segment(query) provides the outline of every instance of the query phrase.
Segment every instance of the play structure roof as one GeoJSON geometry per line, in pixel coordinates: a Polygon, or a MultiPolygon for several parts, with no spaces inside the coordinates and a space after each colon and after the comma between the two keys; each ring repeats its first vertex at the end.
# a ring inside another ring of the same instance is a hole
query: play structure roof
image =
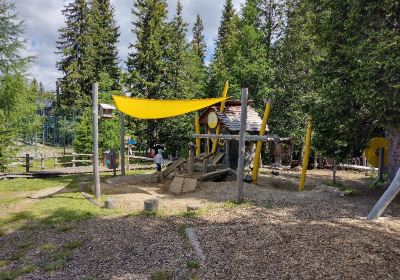
{"type": "MultiPolygon", "coordinates": [[[[219,106],[211,106],[201,115],[200,120],[200,124],[207,124],[207,118],[208,114],[212,111],[216,112],[219,120],[220,124],[231,132],[235,133],[239,132],[240,128],[241,101],[232,100],[228,100],[225,104],[225,109],[224,113],[219,113],[219,106]]],[[[246,131],[250,133],[255,133],[260,131],[262,122],[261,118],[255,110],[251,106],[253,101],[249,100],[247,108],[247,122],[246,131]]]]}

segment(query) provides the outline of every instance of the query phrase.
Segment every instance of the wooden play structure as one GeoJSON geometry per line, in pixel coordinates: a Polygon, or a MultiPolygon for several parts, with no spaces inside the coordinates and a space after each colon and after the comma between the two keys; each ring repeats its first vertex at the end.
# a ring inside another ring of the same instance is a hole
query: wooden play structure
{"type": "MultiPolygon", "coordinates": [[[[160,173],[156,173],[155,180],[162,180],[168,177],[174,177],[168,190],[176,194],[194,191],[198,182],[210,180],[216,181],[224,179],[228,176],[236,176],[238,191],[238,201],[243,200],[243,180],[257,182],[263,141],[275,145],[281,142],[290,143],[290,139],[268,136],[269,130],[267,124],[271,106],[267,98],[265,112],[262,119],[252,107],[252,101],[248,99],[248,90],[243,88],[241,100],[227,100],[229,85],[227,81],[221,97],[195,100],[156,100],[132,98],[121,96],[113,96],[116,107],[120,112],[121,126],[121,157],[124,158],[124,114],[141,119],[158,119],[172,117],[204,109],[201,115],[196,114],[195,121],[195,144],[189,142],[189,156],[186,160],[182,158],[173,162],[160,173]],[[251,165],[252,175],[244,177],[245,164],[251,165]]],[[[93,158],[94,163],[95,191],[96,198],[100,198],[100,185],[97,165],[98,151],[98,113],[97,98],[98,86],[94,83],[93,90],[93,129],[94,133],[93,142],[94,149],[93,158]]],[[[125,163],[121,160],[121,170],[125,170],[125,163]]]]}

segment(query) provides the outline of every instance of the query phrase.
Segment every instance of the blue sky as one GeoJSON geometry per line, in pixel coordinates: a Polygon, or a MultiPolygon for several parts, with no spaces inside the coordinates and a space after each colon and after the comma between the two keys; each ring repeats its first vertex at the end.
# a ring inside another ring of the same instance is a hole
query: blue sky
{"type": "MultiPolygon", "coordinates": [[[[58,37],[58,29],[64,25],[64,18],[61,12],[65,4],[69,2],[65,0],[15,0],[19,17],[24,20],[25,30],[27,42],[26,53],[32,55],[36,56],[36,60],[29,71],[31,77],[35,77],[42,82],[47,90],[54,90],[56,79],[62,75],[57,70],[55,64],[59,58],[55,51],[56,42],[58,37]]],[[[207,43],[209,56],[212,54],[222,11],[224,0],[181,0],[183,7],[183,14],[184,18],[189,24],[188,40],[191,40],[191,30],[197,14],[202,17],[205,28],[205,36],[207,43]]],[[[112,4],[115,8],[116,12],[116,20],[120,28],[121,37],[118,47],[120,60],[122,65],[126,59],[128,52],[128,45],[134,41],[134,37],[131,32],[133,16],[131,14],[131,9],[133,6],[133,0],[111,0],[112,4]]],[[[169,13],[172,17],[176,6],[176,0],[167,0],[169,13]]],[[[244,0],[233,0],[237,11],[244,0]]]]}

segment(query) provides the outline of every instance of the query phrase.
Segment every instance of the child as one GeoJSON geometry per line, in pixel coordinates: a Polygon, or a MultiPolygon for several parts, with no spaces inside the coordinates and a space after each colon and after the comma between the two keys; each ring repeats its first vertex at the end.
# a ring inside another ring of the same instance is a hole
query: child
{"type": "Polygon", "coordinates": [[[161,171],[161,166],[163,163],[163,158],[162,154],[163,150],[161,149],[159,149],[157,155],[155,157],[155,161],[158,173],[159,172],[161,171]]]}

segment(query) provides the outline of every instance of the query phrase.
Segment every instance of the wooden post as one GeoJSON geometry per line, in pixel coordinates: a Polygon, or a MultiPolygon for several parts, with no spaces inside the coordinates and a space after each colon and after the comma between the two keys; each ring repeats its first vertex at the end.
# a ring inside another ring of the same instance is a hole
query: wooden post
{"type": "Polygon", "coordinates": [[[30,155],[28,154],[26,154],[25,161],[26,172],[28,173],[30,170],[29,171],[30,167],[30,155]]]}
{"type": "Polygon", "coordinates": [[[312,120],[310,116],[308,119],[308,123],[306,135],[305,145],[305,149],[303,159],[302,168],[302,172],[299,185],[298,187],[298,191],[303,191],[305,186],[306,173],[307,171],[308,164],[310,152],[311,140],[312,120]]]}
{"type": "Polygon", "coordinates": [[[127,159],[127,169],[129,172],[130,168],[130,156],[128,152],[127,159]]]}
{"type": "Polygon", "coordinates": [[[388,188],[381,197],[370,212],[367,217],[367,220],[370,220],[379,218],[390,203],[396,196],[399,193],[400,189],[400,168],[399,168],[395,177],[392,182],[388,188]]]}
{"type": "Polygon", "coordinates": [[[314,167],[312,168],[317,169],[318,165],[318,152],[316,149],[314,152],[314,167]]]}
{"type": "Polygon", "coordinates": [[[334,160],[333,163],[333,184],[336,185],[336,175],[337,167],[336,160],[334,160]]]}
{"type": "Polygon", "coordinates": [[[189,176],[193,176],[194,174],[194,149],[191,147],[189,147],[189,155],[188,166],[188,170],[189,176]]]}
{"type": "Polygon", "coordinates": [[[99,138],[98,131],[98,84],[94,82],[92,89],[93,112],[93,170],[94,174],[95,190],[95,195],[97,200],[100,200],[101,194],[100,186],[99,165],[98,160],[99,156],[98,143],[98,136],[99,138]]]}
{"type": "Polygon", "coordinates": [[[378,152],[379,153],[379,157],[378,174],[378,181],[383,182],[384,180],[383,176],[384,170],[384,155],[385,151],[384,148],[380,148],[378,152]]]}
{"type": "Polygon", "coordinates": [[[56,169],[58,164],[58,163],[57,160],[58,162],[57,154],[54,154],[54,169],[56,169]]]}
{"type": "Polygon", "coordinates": [[[121,175],[125,176],[125,126],[124,117],[124,113],[120,112],[120,152],[121,173],[121,175]]]}
{"type": "MultiPolygon", "coordinates": [[[[195,130],[196,134],[200,134],[200,127],[199,116],[198,112],[196,112],[195,117],[195,130]]],[[[196,146],[196,156],[199,157],[201,153],[201,143],[200,138],[196,138],[195,142],[196,146]]]]}
{"type": "MultiPolygon", "coordinates": [[[[254,158],[254,162],[252,178],[254,184],[257,184],[259,165],[260,167],[260,161],[261,151],[263,143],[262,141],[258,141],[257,144],[255,153],[254,158]]],[[[267,99],[263,118],[259,135],[264,137],[266,131],[267,123],[269,118],[270,112],[271,107],[269,99],[267,99]]]]}
{"type": "Polygon", "coordinates": [[[40,163],[42,171],[44,168],[45,170],[44,162],[45,158],[45,154],[43,153],[41,153],[40,158],[40,163]]]}
{"type": "Polygon", "coordinates": [[[367,166],[366,155],[365,157],[365,152],[363,152],[362,157],[362,166],[367,166]]]}
{"type": "Polygon", "coordinates": [[[116,158],[116,154],[115,150],[111,150],[110,155],[111,164],[113,171],[113,176],[116,176],[116,171],[117,165],[116,158]]]}
{"type": "Polygon", "coordinates": [[[239,202],[243,201],[243,188],[244,168],[245,146],[245,137],[247,118],[247,107],[248,93],[248,89],[246,88],[242,89],[241,110],[240,130],[239,137],[239,153],[237,173],[237,201],[239,202]]]}
{"type": "Polygon", "coordinates": [[[76,166],[76,161],[75,163],[76,158],[76,154],[74,152],[72,155],[72,167],[75,168],[76,166]]]}
{"type": "Polygon", "coordinates": [[[230,159],[229,155],[230,151],[229,146],[229,140],[226,139],[225,142],[225,168],[230,168],[230,159]]]}

